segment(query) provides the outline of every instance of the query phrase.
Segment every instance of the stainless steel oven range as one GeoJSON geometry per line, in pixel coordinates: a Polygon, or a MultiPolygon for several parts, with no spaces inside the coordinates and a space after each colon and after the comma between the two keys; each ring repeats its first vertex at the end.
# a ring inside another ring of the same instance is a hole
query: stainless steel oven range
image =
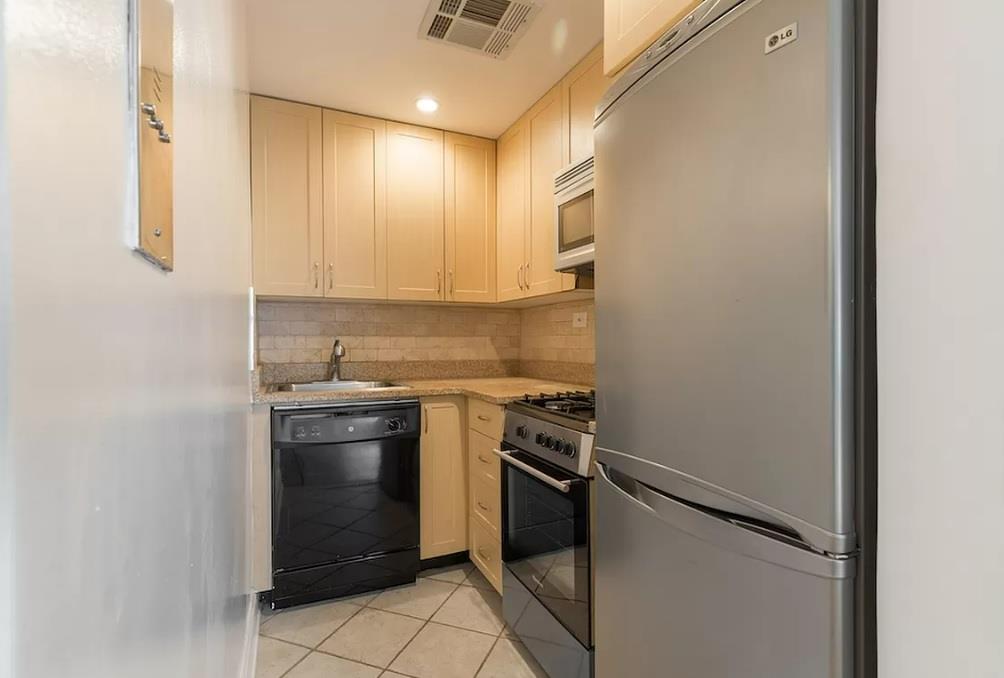
{"type": "Polygon", "coordinates": [[[591,678],[593,672],[593,581],[592,545],[593,442],[595,431],[595,399],[592,391],[527,397],[506,407],[502,450],[496,451],[503,460],[502,498],[503,609],[506,622],[552,678],[591,678]]]}

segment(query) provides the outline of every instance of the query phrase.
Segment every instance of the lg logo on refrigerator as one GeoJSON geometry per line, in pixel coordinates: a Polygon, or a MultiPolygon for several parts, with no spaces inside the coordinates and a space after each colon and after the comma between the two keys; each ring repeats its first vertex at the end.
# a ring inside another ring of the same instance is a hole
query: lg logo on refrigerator
{"type": "Polygon", "coordinates": [[[769,54],[797,40],[798,38],[798,24],[794,23],[779,30],[765,38],[765,54],[769,54]]]}

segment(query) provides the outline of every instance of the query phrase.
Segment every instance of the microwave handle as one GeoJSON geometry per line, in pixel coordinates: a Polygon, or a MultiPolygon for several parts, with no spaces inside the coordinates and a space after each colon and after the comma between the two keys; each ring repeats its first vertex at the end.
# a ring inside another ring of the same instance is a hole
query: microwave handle
{"type": "Polygon", "coordinates": [[[564,493],[570,492],[572,481],[560,481],[515,458],[511,454],[501,450],[493,449],[493,453],[500,457],[503,461],[532,476],[550,486],[564,493]]]}

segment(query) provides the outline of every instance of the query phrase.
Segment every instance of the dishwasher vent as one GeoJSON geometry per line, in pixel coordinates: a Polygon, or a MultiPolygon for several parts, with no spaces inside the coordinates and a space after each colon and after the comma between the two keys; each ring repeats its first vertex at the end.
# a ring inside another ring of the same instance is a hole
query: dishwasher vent
{"type": "Polygon", "coordinates": [[[531,21],[540,10],[539,0],[432,0],[423,19],[419,34],[421,38],[448,44],[479,53],[495,59],[505,59],[517,41],[525,32],[531,21]]]}

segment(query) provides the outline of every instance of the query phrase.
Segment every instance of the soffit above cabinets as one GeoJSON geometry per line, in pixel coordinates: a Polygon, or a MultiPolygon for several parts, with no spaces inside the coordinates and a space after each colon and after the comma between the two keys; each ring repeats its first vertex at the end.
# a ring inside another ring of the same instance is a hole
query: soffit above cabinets
{"type": "Polygon", "coordinates": [[[251,92],[353,112],[493,138],[497,137],[602,39],[603,0],[532,0],[538,8],[522,32],[517,32],[504,58],[490,58],[476,50],[461,49],[427,37],[421,31],[428,17],[429,0],[372,0],[350,3],[333,0],[248,0],[251,92]],[[441,104],[438,112],[429,116],[416,110],[415,101],[421,96],[433,96],[441,104]]]}

